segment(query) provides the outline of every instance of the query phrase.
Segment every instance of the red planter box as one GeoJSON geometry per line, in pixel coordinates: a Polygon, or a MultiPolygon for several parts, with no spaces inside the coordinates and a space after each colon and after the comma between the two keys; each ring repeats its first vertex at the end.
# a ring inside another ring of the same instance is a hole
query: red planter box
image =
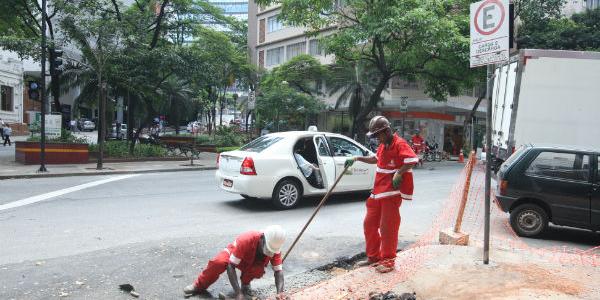
{"type": "MultiPolygon", "coordinates": [[[[88,144],[78,144],[56,143],[46,143],[45,148],[45,164],[81,164],[88,163],[89,157],[88,144]]],[[[40,142],[15,142],[16,149],[15,152],[15,157],[16,161],[27,165],[32,164],[40,164],[40,142]]]]}

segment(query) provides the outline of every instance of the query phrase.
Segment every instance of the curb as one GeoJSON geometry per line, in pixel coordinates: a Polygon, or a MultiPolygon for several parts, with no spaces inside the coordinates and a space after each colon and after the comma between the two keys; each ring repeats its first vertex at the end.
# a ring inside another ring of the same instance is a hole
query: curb
{"type": "Polygon", "coordinates": [[[85,173],[80,172],[78,173],[63,173],[53,174],[49,173],[43,174],[10,175],[4,175],[0,176],[0,180],[15,179],[25,179],[42,178],[63,177],[86,176],[108,175],[125,174],[136,174],[153,173],[172,172],[193,171],[216,170],[216,167],[200,166],[199,167],[181,168],[140,170],[128,171],[122,170],[108,171],[104,171],[85,173]]]}

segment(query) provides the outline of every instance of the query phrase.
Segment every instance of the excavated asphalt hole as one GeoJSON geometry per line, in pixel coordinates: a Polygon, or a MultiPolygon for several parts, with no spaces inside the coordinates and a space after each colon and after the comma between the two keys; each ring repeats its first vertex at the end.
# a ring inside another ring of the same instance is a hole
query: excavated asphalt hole
{"type": "Polygon", "coordinates": [[[362,252],[353,256],[342,256],[335,259],[334,262],[327,264],[324,265],[316,268],[316,270],[323,271],[329,271],[333,269],[334,268],[341,268],[347,270],[353,269],[354,268],[354,264],[358,261],[366,258],[366,252],[362,252]]]}

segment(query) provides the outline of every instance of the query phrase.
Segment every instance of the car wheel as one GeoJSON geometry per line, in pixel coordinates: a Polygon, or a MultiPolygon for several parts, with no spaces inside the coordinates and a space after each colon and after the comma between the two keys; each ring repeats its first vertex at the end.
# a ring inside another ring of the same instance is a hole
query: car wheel
{"type": "Polygon", "coordinates": [[[247,196],[249,195],[241,194],[240,194],[244,199],[249,200],[255,200],[258,198],[247,196]]]}
{"type": "Polygon", "coordinates": [[[272,195],[272,201],[275,206],[279,209],[291,209],[297,205],[302,196],[302,192],[299,185],[295,180],[285,179],[278,184],[275,188],[272,195]]]}
{"type": "Polygon", "coordinates": [[[533,237],[542,233],[548,227],[548,216],[545,210],[537,204],[523,204],[513,210],[510,215],[510,222],[513,229],[519,236],[528,237],[533,237]]]}

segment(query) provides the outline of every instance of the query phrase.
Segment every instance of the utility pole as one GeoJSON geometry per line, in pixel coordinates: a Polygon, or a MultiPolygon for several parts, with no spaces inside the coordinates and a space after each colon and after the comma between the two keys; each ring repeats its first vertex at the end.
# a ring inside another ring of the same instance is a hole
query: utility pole
{"type": "Polygon", "coordinates": [[[42,0],[42,17],[41,24],[42,22],[41,39],[41,90],[41,99],[42,103],[41,108],[41,129],[40,152],[40,167],[38,172],[47,172],[45,165],[45,144],[46,140],[45,133],[46,98],[46,47],[47,49],[46,40],[46,10],[47,4],[46,0],[42,0]]]}

